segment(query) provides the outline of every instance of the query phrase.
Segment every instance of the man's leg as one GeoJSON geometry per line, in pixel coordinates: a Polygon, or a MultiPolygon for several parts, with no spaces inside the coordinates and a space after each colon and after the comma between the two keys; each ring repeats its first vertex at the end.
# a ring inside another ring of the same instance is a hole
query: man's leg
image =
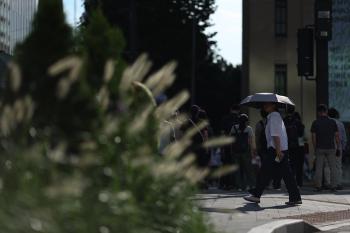
{"type": "Polygon", "coordinates": [[[342,152],[341,150],[341,155],[338,157],[336,157],[336,163],[337,179],[337,187],[342,187],[342,152]]]}
{"type": "Polygon", "coordinates": [[[299,187],[301,187],[303,186],[304,170],[304,166],[305,156],[304,147],[299,147],[298,150],[297,162],[296,173],[296,180],[299,187]]]}
{"type": "Polygon", "coordinates": [[[337,179],[336,162],[336,151],[334,150],[328,150],[326,153],[326,158],[327,158],[330,169],[331,177],[331,187],[332,189],[336,188],[337,184],[337,179]]]}
{"type": "Polygon", "coordinates": [[[282,161],[280,164],[279,169],[282,175],[282,177],[283,179],[289,194],[289,201],[291,202],[300,201],[301,199],[300,193],[296,183],[296,181],[290,166],[287,156],[282,160],[282,161]]]}
{"type": "Polygon", "coordinates": [[[245,188],[246,183],[245,182],[245,165],[243,161],[243,155],[239,153],[240,154],[236,154],[237,164],[239,168],[235,174],[235,181],[237,188],[244,190],[245,188]]]}
{"type": "Polygon", "coordinates": [[[252,193],[254,197],[260,198],[264,191],[266,187],[270,182],[273,176],[273,174],[277,172],[275,161],[274,161],[276,154],[274,150],[270,149],[267,154],[266,159],[262,166],[261,170],[259,174],[259,178],[257,180],[256,188],[253,193],[252,193]]]}
{"type": "Polygon", "coordinates": [[[331,175],[330,166],[327,159],[324,160],[323,176],[324,182],[323,182],[325,187],[331,187],[331,175]]]}
{"type": "Polygon", "coordinates": [[[254,187],[255,183],[256,172],[255,168],[252,164],[252,162],[250,152],[246,153],[244,155],[243,161],[244,160],[245,169],[246,183],[249,187],[250,188],[254,187]]]}
{"type": "Polygon", "coordinates": [[[296,176],[297,170],[297,159],[298,161],[297,155],[298,157],[297,149],[293,148],[291,148],[290,150],[289,148],[288,154],[289,152],[288,158],[289,156],[289,161],[291,169],[292,173],[293,171],[294,176],[296,176]]]}
{"type": "Polygon", "coordinates": [[[325,156],[322,150],[317,149],[316,151],[316,155],[315,178],[315,184],[316,188],[321,188],[322,184],[322,180],[323,172],[324,162],[325,156]]]}

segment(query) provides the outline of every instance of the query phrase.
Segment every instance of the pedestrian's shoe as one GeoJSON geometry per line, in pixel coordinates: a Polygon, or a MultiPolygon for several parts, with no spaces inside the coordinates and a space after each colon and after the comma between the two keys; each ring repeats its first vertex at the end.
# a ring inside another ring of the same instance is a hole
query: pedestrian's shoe
{"type": "Polygon", "coordinates": [[[343,190],[343,186],[342,185],[338,185],[336,188],[336,190],[343,190]]]}
{"type": "Polygon", "coordinates": [[[260,203],[260,198],[256,197],[252,195],[244,197],[245,200],[251,202],[256,203],[260,203]]]}
{"type": "Polygon", "coordinates": [[[302,201],[300,200],[296,201],[291,201],[285,202],[285,204],[290,206],[301,205],[302,203],[302,201]]]}
{"type": "Polygon", "coordinates": [[[249,194],[254,195],[256,191],[256,189],[254,188],[250,189],[248,191],[249,194]]]}
{"type": "Polygon", "coordinates": [[[333,187],[335,188],[331,188],[330,191],[333,192],[337,192],[337,188],[333,187]]]}

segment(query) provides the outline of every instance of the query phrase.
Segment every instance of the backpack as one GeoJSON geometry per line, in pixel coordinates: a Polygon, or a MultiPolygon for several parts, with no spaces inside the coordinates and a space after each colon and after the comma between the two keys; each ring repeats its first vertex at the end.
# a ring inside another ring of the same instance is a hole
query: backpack
{"type": "Polygon", "coordinates": [[[295,119],[292,117],[289,116],[284,119],[284,123],[285,125],[288,138],[288,144],[289,148],[295,148],[299,147],[299,137],[303,136],[303,130],[304,130],[302,125],[301,122],[296,119],[295,119]]]}
{"type": "Polygon", "coordinates": [[[241,131],[240,129],[237,129],[235,125],[231,128],[233,129],[232,136],[236,137],[235,138],[235,141],[232,146],[232,149],[234,153],[241,153],[248,152],[249,150],[249,136],[247,132],[243,132],[246,130],[241,131]]]}

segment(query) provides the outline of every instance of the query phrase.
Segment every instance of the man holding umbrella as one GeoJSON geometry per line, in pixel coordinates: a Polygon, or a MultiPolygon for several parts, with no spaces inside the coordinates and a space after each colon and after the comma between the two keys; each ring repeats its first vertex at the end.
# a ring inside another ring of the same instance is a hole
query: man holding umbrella
{"type": "Polygon", "coordinates": [[[268,113],[267,119],[267,123],[265,131],[268,150],[266,161],[262,166],[259,177],[256,184],[256,188],[251,191],[251,195],[243,198],[246,200],[251,202],[260,203],[260,198],[273,177],[274,177],[277,172],[282,177],[286,185],[289,195],[289,201],[285,203],[288,205],[295,205],[302,204],[300,193],[288,161],[288,139],[286,129],[282,118],[278,110],[279,107],[286,107],[286,105],[295,105],[287,97],[274,94],[265,93],[262,93],[247,97],[240,105],[243,105],[261,108],[268,113]]]}

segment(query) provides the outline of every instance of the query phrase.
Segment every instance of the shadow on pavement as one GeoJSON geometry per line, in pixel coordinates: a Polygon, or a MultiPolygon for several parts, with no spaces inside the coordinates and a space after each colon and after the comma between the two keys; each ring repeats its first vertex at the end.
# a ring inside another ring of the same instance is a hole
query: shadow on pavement
{"type": "Polygon", "coordinates": [[[270,209],[274,209],[278,210],[290,208],[293,206],[283,205],[272,206],[266,207],[262,207],[258,204],[254,203],[247,203],[243,206],[235,209],[243,213],[252,212],[261,211],[270,209]]]}
{"type": "Polygon", "coordinates": [[[230,194],[219,194],[215,196],[212,196],[200,197],[201,196],[193,197],[192,200],[202,201],[200,200],[213,200],[218,199],[233,198],[237,197],[242,198],[248,194],[246,193],[234,193],[230,194]]]}

